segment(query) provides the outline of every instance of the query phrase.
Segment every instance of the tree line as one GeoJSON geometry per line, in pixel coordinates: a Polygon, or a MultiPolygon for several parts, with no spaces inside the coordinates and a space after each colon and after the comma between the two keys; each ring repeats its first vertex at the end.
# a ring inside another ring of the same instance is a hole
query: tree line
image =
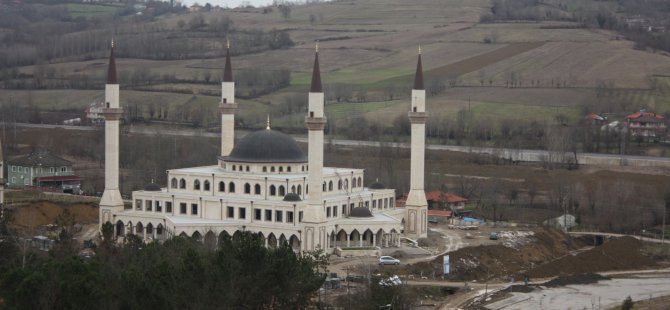
{"type": "MultiPolygon", "coordinates": [[[[38,253],[29,253],[25,264],[21,264],[20,251],[10,242],[0,242],[1,251],[0,256],[0,295],[9,309],[194,309],[306,309],[314,304],[313,298],[325,279],[324,273],[328,258],[320,251],[296,255],[286,243],[274,248],[266,248],[260,235],[245,231],[234,238],[227,236],[221,237],[218,248],[209,248],[202,243],[186,237],[177,237],[161,243],[143,243],[138,236],[127,235],[122,244],[116,244],[112,238],[114,227],[107,222],[102,229],[103,242],[96,249],[95,256],[87,258],[76,255],[77,247],[66,246],[68,234],[61,233],[49,255],[45,256],[38,253]]],[[[7,218],[3,217],[0,227],[0,239],[8,241],[13,237],[7,218]]]]}

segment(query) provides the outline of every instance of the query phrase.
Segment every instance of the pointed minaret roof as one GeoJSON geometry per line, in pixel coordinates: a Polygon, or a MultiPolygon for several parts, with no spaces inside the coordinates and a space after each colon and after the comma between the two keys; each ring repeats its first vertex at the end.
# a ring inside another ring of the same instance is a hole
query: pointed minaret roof
{"type": "Polygon", "coordinates": [[[228,40],[227,42],[227,50],[225,63],[223,79],[223,82],[233,82],[232,68],[230,56],[230,44],[228,40]]]}
{"type": "Polygon", "coordinates": [[[321,81],[319,64],[318,55],[318,42],[317,40],[315,51],[315,57],[312,76],[310,92],[318,93],[322,92],[322,85],[321,81]]]}
{"type": "Polygon", "coordinates": [[[114,50],[114,42],[112,39],[111,44],[111,49],[109,62],[107,80],[107,84],[118,84],[116,68],[114,50]]]}
{"type": "Polygon", "coordinates": [[[418,54],[418,58],[415,76],[413,89],[419,90],[423,90],[424,88],[423,73],[421,57],[421,47],[419,46],[418,54]]]}

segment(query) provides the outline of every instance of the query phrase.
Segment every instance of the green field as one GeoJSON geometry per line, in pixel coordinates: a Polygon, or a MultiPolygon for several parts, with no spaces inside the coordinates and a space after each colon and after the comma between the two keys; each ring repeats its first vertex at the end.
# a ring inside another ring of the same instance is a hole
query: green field
{"type": "Polygon", "coordinates": [[[73,3],[69,3],[64,5],[73,18],[80,17],[90,18],[108,15],[113,15],[120,7],[111,5],[91,4],[73,3]]]}

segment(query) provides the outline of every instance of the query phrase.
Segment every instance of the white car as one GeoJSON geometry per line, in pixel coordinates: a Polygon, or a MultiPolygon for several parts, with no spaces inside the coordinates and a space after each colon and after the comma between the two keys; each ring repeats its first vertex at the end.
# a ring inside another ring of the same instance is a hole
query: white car
{"type": "Polygon", "coordinates": [[[379,265],[399,265],[400,263],[400,261],[390,256],[382,256],[380,257],[379,258],[379,265]]]}

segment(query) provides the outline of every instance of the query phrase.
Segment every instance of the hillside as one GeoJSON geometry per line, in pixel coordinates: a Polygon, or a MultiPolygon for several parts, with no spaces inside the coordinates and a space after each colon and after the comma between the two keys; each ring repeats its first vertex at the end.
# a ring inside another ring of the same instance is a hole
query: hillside
{"type": "MultiPolygon", "coordinates": [[[[670,114],[669,82],[670,58],[666,52],[643,48],[620,33],[605,27],[591,27],[583,12],[590,10],[622,10],[596,1],[566,2],[544,1],[537,7],[524,7],[517,12],[544,12],[540,20],[501,20],[499,15],[489,16],[501,1],[431,0],[354,0],[290,6],[286,15],[280,7],[228,9],[194,12],[174,9],[149,17],[126,16],[104,17],[109,7],[78,5],[69,11],[77,22],[101,23],[101,27],[81,27],[86,30],[69,32],[50,40],[75,44],[65,51],[83,49],[80,55],[64,52],[36,65],[5,68],[0,98],[0,106],[5,112],[14,103],[31,108],[11,114],[19,121],[30,121],[30,110],[66,111],[56,118],[40,117],[41,122],[56,122],[75,116],[93,101],[102,99],[108,40],[114,35],[119,51],[118,65],[122,87],[122,104],[132,112],[127,121],[152,119],[163,122],[191,123],[196,126],[216,127],[219,118],[212,116],[218,100],[225,42],[230,37],[239,98],[242,108],[239,127],[260,127],[265,118],[257,112],[272,114],[274,126],[297,132],[304,130],[301,120],[306,98],[315,41],[320,41],[322,77],[325,87],[332,134],[355,138],[349,129],[363,117],[378,135],[404,134],[393,129],[404,113],[419,44],[422,49],[429,108],[434,120],[428,131],[443,131],[434,136],[449,143],[458,143],[459,130],[454,123],[441,130],[433,125],[456,120],[459,113],[470,113],[471,126],[488,125],[494,139],[503,132],[505,123],[513,122],[528,126],[533,122],[546,126],[556,123],[577,125],[586,111],[606,113],[613,121],[641,108],[670,114]]],[[[536,147],[537,142],[525,141],[527,147],[536,147]]],[[[15,50],[20,46],[4,46],[5,50],[15,50]]],[[[518,18],[536,18],[532,14],[518,18]]]]}

